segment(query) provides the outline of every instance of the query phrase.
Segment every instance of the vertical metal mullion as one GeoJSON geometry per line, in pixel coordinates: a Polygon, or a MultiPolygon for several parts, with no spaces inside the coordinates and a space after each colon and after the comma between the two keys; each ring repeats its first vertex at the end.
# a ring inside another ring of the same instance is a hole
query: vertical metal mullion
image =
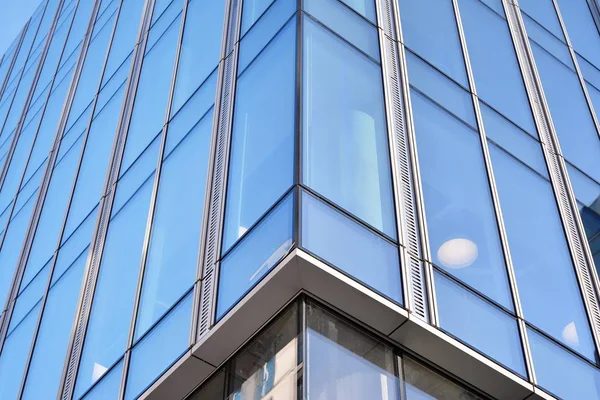
{"type": "Polygon", "coordinates": [[[156,206],[162,171],[163,161],[166,145],[170,117],[175,90],[178,67],[184,33],[186,18],[189,5],[189,0],[174,0],[184,2],[181,14],[180,29],[174,60],[169,95],[165,112],[165,118],[161,135],[157,163],[147,219],[137,283],[126,349],[124,357],[121,385],[119,391],[119,399],[124,399],[130,362],[131,358],[131,354],[134,344],[136,324],[141,298],[150,242],[152,236],[154,215],[156,211],[156,206]]]}
{"type": "MultiPolygon", "coordinates": [[[[525,85],[542,145],[544,157],[549,171],[550,181],[557,203],[559,213],[577,281],[589,321],[596,348],[598,348],[598,334],[600,322],[597,295],[594,291],[597,281],[591,282],[595,278],[589,276],[590,272],[588,256],[585,251],[586,243],[582,243],[581,235],[578,231],[578,210],[571,190],[565,163],[562,157],[558,140],[539,74],[517,0],[503,0],[503,4],[517,53],[519,64],[525,80],[525,85]]],[[[534,374],[533,382],[538,383],[534,374]]]]}
{"type": "MultiPolygon", "coordinates": [[[[50,262],[50,271],[41,302],[40,311],[34,332],[34,335],[27,359],[24,375],[21,385],[18,398],[22,396],[25,388],[27,376],[35,349],[37,339],[43,318],[45,308],[51,287],[62,241],[73,199],[88,139],[91,125],[98,100],[98,90],[95,95],[91,105],[89,121],[86,128],[81,149],[70,192],[69,197],[61,225],[54,253],[50,262]]],[[[115,33],[119,15],[123,0],[120,0],[119,8],[116,12],[115,19],[111,36],[102,69],[100,74],[98,86],[101,86],[103,74],[107,63],[113,37],[115,33]]],[[[93,36],[95,25],[88,34],[93,36]]],[[[64,133],[64,125],[60,132],[60,138],[64,133]]],[[[96,3],[101,4],[103,0],[98,0],[96,3]]],[[[90,23],[94,23],[98,22],[94,19],[90,23]]],[[[86,50],[89,50],[89,43],[86,50]]],[[[90,44],[93,37],[90,38],[90,44]]]]}
{"type": "MultiPolygon", "coordinates": [[[[5,60],[6,54],[3,57],[3,63],[9,61],[10,65],[6,71],[6,74],[0,86],[0,99],[2,99],[11,74],[19,52],[21,48],[22,44],[31,20],[29,20],[24,27],[20,33],[18,42],[15,48],[14,53],[10,61],[9,60],[5,60]]],[[[47,2],[44,11],[44,13],[47,7],[47,2]]]]}
{"type": "Polygon", "coordinates": [[[411,173],[410,177],[413,183],[413,193],[414,197],[418,236],[421,246],[421,260],[426,262],[423,263],[429,318],[429,323],[435,327],[439,327],[439,318],[437,310],[437,303],[435,287],[435,283],[433,279],[433,268],[431,264],[428,260],[431,260],[431,250],[429,244],[429,238],[426,220],[426,213],[424,204],[422,183],[417,150],[415,130],[406,57],[406,49],[404,45],[400,12],[400,6],[398,1],[393,1],[392,4],[394,17],[393,20],[396,31],[396,38],[398,47],[400,96],[405,105],[405,121],[406,135],[410,167],[411,173]]]}
{"type": "Polygon", "coordinates": [[[302,232],[301,217],[301,192],[299,188],[303,178],[302,168],[303,160],[303,114],[304,110],[303,99],[303,79],[304,57],[303,45],[304,41],[303,32],[303,0],[296,0],[296,49],[295,104],[294,155],[294,184],[296,187],[292,196],[294,196],[293,238],[296,247],[301,247],[301,238],[302,232]]]}
{"type": "Polygon", "coordinates": [[[522,351],[524,356],[525,364],[529,376],[533,376],[533,366],[529,344],[525,328],[522,306],[519,293],[506,230],[503,217],[499,194],[494,175],[492,161],[488,145],[487,138],[473,71],[467,46],[466,38],[463,27],[459,9],[458,0],[452,0],[457,25],[468,78],[471,91],[471,95],[476,117],[480,142],[495,214],[497,222],[497,226],[503,251],[507,274],[517,319],[517,323],[521,338],[522,351]]]}
{"type": "Polygon", "coordinates": [[[103,251],[115,193],[115,188],[118,177],[134,99],[149,31],[155,0],[146,0],[138,32],[138,39],[135,45],[129,72],[117,129],[110,157],[110,161],[105,179],[102,197],[98,206],[98,214],[92,237],[76,312],[76,317],[71,332],[67,354],[63,368],[58,396],[59,399],[67,400],[73,397],[78,370],[92,307],[101,259],[103,251]]]}

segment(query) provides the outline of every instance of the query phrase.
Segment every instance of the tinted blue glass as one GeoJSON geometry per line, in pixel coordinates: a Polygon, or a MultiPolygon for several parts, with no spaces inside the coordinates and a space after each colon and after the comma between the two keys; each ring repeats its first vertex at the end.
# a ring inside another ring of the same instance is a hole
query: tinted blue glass
{"type": "Polygon", "coordinates": [[[194,284],[198,260],[198,249],[200,241],[212,127],[212,111],[198,123],[166,158],[163,165],[146,265],[136,328],[136,338],[143,334],[158,318],[162,316],[183,293],[194,284]]]}
{"type": "Polygon", "coordinates": [[[225,0],[204,1],[198,0],[192,0],[188,6],[184,35],[179,62],[176,85],[172,108],[173,113],[177,111],[196,89],[210,74],[219,62],[221,49],[221,41],[225,12],[225,0]]]}
{"type": "Polygon", "coordinates": [[[293,0],[277,0],[265,13],[258,23],[249,31],[247,35],[243,38],[238,60],[238,75],[242,74],[246,68],[269,42],[281,29],[291,16],[296,9],[297,2],[293,0]]]}
{"type": "Polygon", "coordinates": [[[79,295],[80,287],[87,259],[85,252],[76,261],[56,283],[49,292],[34,350],[23,394],[23,399],[40,399],[46,397],[54,397],[58,389],[63,365],[67,350],[72,326],[79,295]]]}
{"type": "Polygon", "coordinates": [[[40,307],[37,305],[5,341],[2,354],[0,358],[0,398],[7,399],[16,399],[17,397],[26,364],[37,319],[40,307]]]}
{"type": "Polygon", "coordinates": [[[92,235],[96,220],[96,212],[98,208],[97,206],[85,220],[60,248],[59,258],[54,271],[52,279],[52,284],[54,284],[58,278],[62,276],[65,271],[82,253],[86,251],[92,239],[92,235]]]}
{"type": "Polygon", "coordinates": [[[76,397],[80,396],[105,373],[106,369],[122,355],[125,350],[134,299],[147,216],[153,180],[149,178],[133,195],[127,204],[113,217],[109,227],[92,308],[75,390],[76,397]],[[111,332],[110,336],[105,332],[111,332]]]}
{"type": "Polygon", "coordinates": [[[132,352],[125,395],[125,399],[134,399],[138,396],[189,348],[189,343],[193,296],[190,294],[175,308],[140,342],[136,345],[132,352]]]}
{"type": "Polygon", "coordinates": [[[122,361],[108,372],[99,383],[82,398],[86,400],[102,400],[118,398],[119,394],[121,378],[123,371],[123,361],[122,361]]]}
{"type": "Polygon", "coordinates": [[[571,165],[567,163],[567,168],[571,184],[578,202],[579,201],[587,206],[597,208],[600,203],[598,200],[600,197],[600,184],[596,182],[571,165]]]}
{"type": "Polygon", "coordinates": [[[179,30],[179,16],[169,27],[163,36],[158,40],[156,44],[145,56],[140,78],[128,133],[126,146],[121,167],[121,175],[130,166],[161,129],[164,123],[169,91],[171,84],[173,69],[173,65],[179,30]]]}
{"type": "Polygon", "coordinates": [[[410,52],[406,52],[406,57],[408,68],[410,84],[419,91],[436,102],[461,119],[475,128],[477,126],[471,95],[458,85],[437,71],[426,63],[421,59],[410,52]]]}
{"type": "MultiPolygon", "coordinates": [[[[64,49],[64,55],[68,56],[78,48],[80,48],[80,45],[89,23],[91,11],[95,2],[94,0],[80,0],[77,5],[75,16],[71,25],[68,39],[64,49]]],[[[63,61],[64,63],[64,56],[63,61]]]]}
{"type": "Polygon", "coordinates": [[[377,290],[398,303],[402,303],[402,295],[399,254],[398,248],[379,236],[307,193],[302,193],[302,246],[358,280],[377,290]]]}
{"type": "Polygon", "coordinates": [[[221,263],[218,287],[217,318],[221,318],[227,310],[231,307],[284,257],[291,248],[293,243],[293,213],[294,203],[292,195],[288,195],[251,233],[242,240],[234,250],[225,257],[221,263]]]}
{"type": "Polygon", "coordinates": [[[118,121],[124,90],[123,86],[99,114],[93,120],[90,129],[79,172],[63,238],[66,239],[77,227],[100,200],[110,157],[110,153],[118,121]]]}
{"type": "Polygon", "coordinates": [[[390,173],[390,164],[380,67],[309,19],[305,19],[303,110],[303,182],[315,190],[358,217],[395,239],[396,233],[390,173]]]}
{"type": "Polygon", "coordinates": [[[243,35],[260,17],[265,11],[275,0],[243,0],[243,8],[242,17],[241,34],[243,35]]]}
{"type": "Polygon", "coordinates": [[[520,70],[512,42],[509,29],[506,21],[478,0],[459,0],[462,21],[465,32],[472,67],[478,94],[491,105],[503,113],[536,138],[537,134],[520,70]],[[495,51],[490,51],[491,47],[495,51]]]}
{"type": "Polygon", "coordinates": [[[347,7],[346,7],[337,0],[308,0],[304,2],[305,10],[338,34],[363,51],[374,59],[380,62],[379,45],[379,41],[377,29],[347,7]]]}
{"type": "Polygon", "coordinates": [[[589,400],[600,399],[600,371],[566,351],[534,331],[528,328],[528,334],[537,380],[539,385],[554,394],[566,400],[591,399],[589,400]]]}
{"type": "Polygon", "coordinates": [[[564,39],[558,18],[555,11],[552,0],[519,0],[519,7],[534,19],[557,37],[564,41],[564,39]]]}
{"type": "Polygon", "coordinates": [[[525,319],[543,330],[560,341],[592,359],[595,353],[594,346],[571,259],[558,211],[552,188],[549,183],[521,165],[515,160],[492,145],[490,148],[503,215],[525,319]]]}
{"type": "Polygon", "coordinates": [[[536,44],[532,43],[535,60],[542,80],[542,84],[564,156],[571,162],[595,179],[600,181],[600,141],[579,81],[577,75],[558,61],[536,44]]]}
{"type": "Polygon", "coordinates": [[[449,76],[465,87],[468,87],[468,82],[452,4],[451,0],[398,0],[400,7],[401,20],[405,44],[412,50],[449,76]]]}
{"type": "Polygon", "coordinates": [[[500,242],[478,134],[428,101],[416,92],[412,90],[412,101],[419,158],[430,244],[434,263],[459,279],[510,309],[512,304],[500,242]]]}
{"type": "Polygon", "coordinates": [[[538,142],[515,125],[485,105],[480,103],[482,115],[485,127],[485,132],[488,137],[501,147],[526,164],[540,174],[548,179],[548,173],[544,157],[541,150],[540,143],[538,142]]]}
{"type": "Polygon", "coordinates": [[[108,80],[132,51],[137,39],[137,34],[139,30],[139,23],[146,0],[124,0],[121,6],[117,24],[106,68],[104,74],[103,83],[108,80]]]}
{"type": "Polygon", "coordinates": [[[41,299],[44,293],[50,270],[50,264],[48,263],[27,286],[21,286],[11,318],[8,333],[12,332],[29,312],[41,299]]]}
{"type": "Polygon", "coordinates": [[[525,14],[523,13],[523,18],[529,38],[545,49],[570,69],[574,70],[572,59],[567,46],[534,20],[530,18],[525,14]]]}
{"type": "Polygon", "coordinates": [[[233,126],[223,241],[223,251],[227,250],[240,236],[258,220],[292,184],[293,180],[295,85],[295,24],[288,25],[238,79],[233,126]]]}
{"type": "Polygon", "coordinates": [[[439,273],[435,273],[435,279],[436,297],[441,328],[495,360],[521,375],[527,377],[516,319],[454,283],[439,273]]]}
{"type": "Polygon", "coordinates": [[[558,6],[565,25],[572,45],[577,52],[598,67],[600,67],[600,37],[596,23],[590,11],[590,7],[586,0],[556,0],[558,6]]]}

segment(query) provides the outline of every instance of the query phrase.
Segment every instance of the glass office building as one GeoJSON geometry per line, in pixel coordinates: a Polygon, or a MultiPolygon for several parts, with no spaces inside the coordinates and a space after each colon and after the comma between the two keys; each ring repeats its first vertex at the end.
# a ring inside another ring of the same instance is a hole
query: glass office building
{"type": "Polygon", "coordinates": [[[600,33],[600,2],[594,0],[44,0],[0,61],[0,399],[150,399],[235,400],[600,399],[600,33]]]}

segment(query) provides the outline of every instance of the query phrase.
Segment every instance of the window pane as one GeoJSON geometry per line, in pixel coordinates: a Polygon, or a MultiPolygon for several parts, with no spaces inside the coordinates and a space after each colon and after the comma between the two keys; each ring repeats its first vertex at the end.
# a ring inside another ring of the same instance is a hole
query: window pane
{"type": "Polygon", "coordinates": [[[587,0],[557,0],[556,2],[560,9],[560,12],[566,27],[570,39],[573,46],[576,51],[598,67],[600,67],[600,37],[598,28],[590,10],[591,5],[588,5],[587,0]]]}
{"type": "Polygon", "coordinates": [[[294,159],[295,64],[295,24],[291,23],[271,42],[263,52],[238,79],[233,126],[223,243],[224,252],[248,229],[258,220],[293,183],[294,159]]]}
{"type": "Polygon", "coordinates": [[[221,263],[218,288],[217,313],[217,318],[221,318],[243,295],[261,280],[288,252],[291,248],[293,243],[294,206],[293,191],[247,236],[242,240],[234,250],[225,257],[221,263]]]}
{"type": "Polygon", "coordinates": [[[243,35],[260,17],[275,0],[244,0],[243,3],[242,24],[241,29],[241,35],[243,35]]]}
{"type": "Polygon", "coordinates": [[[584,399],[600,399],[600,371],[582,360],[562,349],[534,331],[529,328],[528,335],[537,379],[539,385],[561,398],[569,400],[584,399]]]}
{"type": "Polygon", "coordinates": [[[198,0],[192,0],[188,6],[184,35],[179,62],[175,92],[173,103],[173,113],[177,111],[202,82],[206,79],[217,65],[220,59],[221,43],[225,11],[225,0],[212,0],[208,1],[198,0]]]}
{"type": "Polygon", "coordinates": [[[558,38],[564,40],[561,27],[553,5],[553,0],[521,0],[519,3],[519,7],[558,38]]]}
{"type": "Polygon", "coordinates": [[[118,398],[123,367],[123,361],[121,361],[95,386],[82,398],[86,400],[99,400],[114,399],[118,398]]]}
{"type": "Polygon", "coordinates": [[[439,273],[435,273],[435,284],[439,318],[441,328],[471,346],[524,377],[527,377],[516,319],[464,289],[439,273]]]}
{"type": "Polygon", "coordinates": [[[185,139],[164,160],[147,259],[139,309],[137,318],[136,337],[137,339],[194,283],[198,261],[198,249],[200,240],[212,126],[212,112],[210,112],[188,133],[185,139]]]}
{"type": "Polygon", "coordinates": [[[521,165],[514,159],[494,146],[490,147],[498,191],[523,311],[525,319],[563,343],[590,358],[594,360],[595,349],[562,225],[551,185],[546,181],[521,165]]]}
{"type": "Polygon", "coordinates": [[[395,356],[392,348],[368,336],[325,311],[309,303],[306,307],[307,329],[307,371],[308,399],[339,399],[356,400],[360,399],[387,400],[400,400],[399,380],[395,372],[395,356]]]}
{"type": "Polygon", "coordinates": [[[133,399],[137,397],[189,348],[189,342],[193,297],[191,293],[162,320],[132,351],[126,390],[125,399],[133,399]]]}
{"type": "Polygon", "coordinates": [[[437,107],[413,90],[412,99],[419,160],[431,250],[434,263],[449,273],[508,308],[512,310],[512,301],[508,285],[506,272],[489,186],[481,151],[479,136],[472,130],[437,107]]]}
{"type": "Polygon", "coordinates": [[[332,201],[391,237],[396,239],[396,232],[391,184],[390,165],[380,67],[309,19],[305,18],[303,110],[303,182],[332,201]]]}
{"type": "Polygon", "coordinates": [[[397,0],[400,5],[401,22],[406,45],[441,71],[449,76],[465,87],[468,87],[468,82],[452,4],[452,0],[397,0]]]}
{"type": "Polygon", "coordinates": [[[327,261],[338,268],[397,302],[402,303],[402,291],[400,273],[399,251],[397,247],[348,217],[333,209],[311,195],[302,192],[302,247],[327,261]]]}

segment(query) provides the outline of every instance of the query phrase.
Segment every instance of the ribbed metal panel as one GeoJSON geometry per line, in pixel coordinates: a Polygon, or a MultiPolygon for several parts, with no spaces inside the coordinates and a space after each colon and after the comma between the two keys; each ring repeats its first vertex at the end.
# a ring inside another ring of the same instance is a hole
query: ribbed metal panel
{"type": "Polygon", "coordinates": [[[584,249],[583,240],[585,240],[583,231],[578,229],[575,213],[579,211],[568,187],[568,178],[565,163],[561,155],[560,146],[553,127],[551,117],[544,98],[543,90],[535,69],[535,62],[528,44],[527,36],[523,22],[520,17],[517,0],[505,0],[505,8],[510,27],[514,36],[516,48],[539,133],[545,159],[549,168],[549,172],[565,230],[576,273],[593,330],[593,335],[597,347],[599,346],[600,330],[600,309],[597,294],[595,290],[590,271],[591,265],[584,249]]]}
{"type": "Polygon", "coordinates": [[[218,112],[217,139],[213,166],[211,191],[209,203],[208,227],[206,239],[206,246],[204,254],[200,301],[200,311],[198,329],[198,338],[208,331],[212,324],[216,281],[219,253],[220,253],[222,224],[223,219],[227,169],[229,154],[229,145],[232,126],[233,106],[235,95],[235,86],[237,71],[237,64],[238,48],[236,44],[238,40],[240,27],[241,9],[239,0],[232,0],[229,15],[229,24],[227,33],[226,50],[227,57],[224,61],[224,69],[220,97],[220,108],[218,112]]]}

